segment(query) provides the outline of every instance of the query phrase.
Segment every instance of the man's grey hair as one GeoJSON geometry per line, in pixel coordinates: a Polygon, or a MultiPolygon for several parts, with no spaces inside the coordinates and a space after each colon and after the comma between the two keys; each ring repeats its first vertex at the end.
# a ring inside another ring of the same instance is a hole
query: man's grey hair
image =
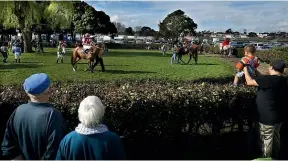
{"type": "Polygon", "coordinates": [[[78,110],[78,114],[79,120],[85,127],[90,128],[96,127],[97,125],[101,123],[102,119],[104,116],[105,112],[105,108],[99,98],[95,96],[88,96],[81,102],[78,110]]]}

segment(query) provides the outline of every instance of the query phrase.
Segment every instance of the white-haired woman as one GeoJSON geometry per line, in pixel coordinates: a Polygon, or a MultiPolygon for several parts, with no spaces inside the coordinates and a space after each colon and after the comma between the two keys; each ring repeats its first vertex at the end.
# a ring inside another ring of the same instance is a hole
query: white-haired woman
{"type": "Polygon", "coordinates": [[[80,123],[73,132],[70,133],[62,140],[58,150],[56,160],[125,160],[125,155],[124,148],[122,142],[120,138],[116,133],[110,132],[106,126],[101,123],[105,112],[105,108],[99,98],[95,96],[88,96],[81,102],[78,111],[78,115],[80,123]]]}

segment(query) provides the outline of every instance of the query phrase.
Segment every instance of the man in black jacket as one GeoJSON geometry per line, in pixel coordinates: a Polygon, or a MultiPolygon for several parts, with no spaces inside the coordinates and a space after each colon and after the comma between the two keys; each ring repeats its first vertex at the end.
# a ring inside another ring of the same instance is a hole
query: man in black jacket
{"type": "Polygon", "coordinates": [[[3,156],[10,159],[31,160],[55,160],[57,152],[60,142],[67,132],[65,123],[60,112],[53,107],[49,102],[50,88],[50,81],[49,76],[43,73],[35,74],[26,79],[23,85],[26,92],[30,98],[30,102],[26,104],[20,105],[13,113],[8,121],[2,145],[3,156]]]}
{"type": "Polygon", "coordinates": [[[280,147],[280,130],[286,116],[287,101],[287,91],[288,93],[287,79],[282,75],[286,66],[284,61],[280,60],[275,60],[270,63],[268,71],[270,75],[261,75],[253,80],[248,72],[247,67],[244,67],[244,71],[247,85],[254,86],[258,87],[256,100],[258,115],[257,120],[259,123],[260,132],[260,136],[262,151],[262,157],[272,157],[273,159],[277,159],[279,155],[280,147]]]}

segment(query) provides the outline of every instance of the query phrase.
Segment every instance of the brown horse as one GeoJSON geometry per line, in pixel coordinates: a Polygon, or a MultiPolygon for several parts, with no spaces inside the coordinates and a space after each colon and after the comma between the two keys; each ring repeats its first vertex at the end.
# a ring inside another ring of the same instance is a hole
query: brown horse
{"type": "Polygon", "coordinates": [[[196,44],[195,42],[195,44],[188,46],[185,50],[185,46],[183,51],[183,47],[181,51],[180,49],[182,48],[178,48],[177,52],[180,60],[185,64],[189,64],[189,63],[191,60],[193,56],[194,60],[196,65],[198,62],[198,54],[202,53],[201,52],[201,48],[202,48],[200,44],[196,44]],[[188,55],[187,54],[189,55],[189,59],[188,62],[184,62],[182,59],[183,54],[184,55],[188,55]]]}
{"type": "Polygon", "coordinates": [[[76,47],[73,52],[71,58],[71,63],[73,67],[73,71],[76,71],[77,67],[77,62],[82,59],[84,59],[88,60],[88,65],[91,72],[93,72],[94,68],[93,70],[94,61],[97,55],[101,57],[103,49],[102,50],[103,45],[101,44],[99,44],[91,43],[91,48],[88,54],[84,53],[83,47],[76,47]]]}

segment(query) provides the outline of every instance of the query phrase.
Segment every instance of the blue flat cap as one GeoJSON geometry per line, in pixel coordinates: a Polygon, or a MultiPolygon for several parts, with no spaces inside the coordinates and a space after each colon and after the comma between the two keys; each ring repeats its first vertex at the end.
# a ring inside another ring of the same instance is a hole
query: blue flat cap
{"type": "Polygon", "coordinates": [[[49,76],[47,74],[43,73],[32,74],[29,78],[28,77],[25,81],[23,85],[25,91],[30,94],[35,95],[40,94],[45,91],[45,90],[49,88],[51,82],[49,76]]]}

